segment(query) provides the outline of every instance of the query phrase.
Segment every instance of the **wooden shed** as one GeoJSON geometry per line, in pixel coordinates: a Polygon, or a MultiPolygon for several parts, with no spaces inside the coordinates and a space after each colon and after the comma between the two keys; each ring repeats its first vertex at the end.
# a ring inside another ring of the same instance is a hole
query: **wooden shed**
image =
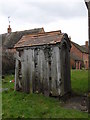
{"type": "Polygon", "coordinates": [[[17,52],[16,54],[16,58],[15,77],[15,88],[16,90],[20,90],[27,93],[36,93],[34,92],[42,93],[48,96],[50,95],[55,96],[62,96],[67,93],[71,91],[70,72],[70,50],[71,46],[70,41],[67,34],[61,33],[61,31],[51,31],[53,32],[49,32],[41,33],[33,35],[29,35],[23,36],[20,40],[14,47],[15,47],[17,52]]]}

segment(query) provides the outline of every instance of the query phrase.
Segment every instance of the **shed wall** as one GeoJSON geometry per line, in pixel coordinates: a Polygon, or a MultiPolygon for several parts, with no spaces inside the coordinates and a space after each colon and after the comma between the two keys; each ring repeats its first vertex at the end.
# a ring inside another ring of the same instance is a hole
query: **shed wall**
{"type": "Polygon", "coordinates": [[[42,46],[31,48],[26,48],[19,52],[19,60],[16,60],[16,77],[15,79],[17,88],[19,88],[23,91],[27,93],[36,93],[34,92],[42,93],[47,96],[51,95],[54,96],[61,96],[70,91],[71,90],[70,81],[70,53],[68,47],[61,49],[60,44],[59,45],[43,46],[42,48],[42,46]],[[20,67],[20,71],[19,69],[20,67]]]}
{"type": "Polygon", "coordinates": [[[42,92],[46,95],[49,95],[51,92],[54,96],[59,95],[60,95],[60,85],[61,75],[60,70],[61,72],[60,67],[61,67],[60,62],[60,51],[59,47],[53,47],[51,48],[46,49],[42,49],[36,48],[38,49],[32,49],[24,50],[22,57],[23,58],[22,67],[22,79],[25,90],[24,88],[25,93],[26,92],[42,92]]]}

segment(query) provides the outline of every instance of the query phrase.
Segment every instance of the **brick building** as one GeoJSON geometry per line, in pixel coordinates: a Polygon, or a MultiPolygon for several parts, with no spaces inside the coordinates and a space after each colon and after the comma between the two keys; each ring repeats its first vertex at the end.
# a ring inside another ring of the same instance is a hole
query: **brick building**
{"type": "Polygon", "coordinates": [[[88,57],[88,53],[89,55],[88,50],[88,41],[85,42],[85,45],[79,46],[81,45],[76,44],[76,43],[71,41],[71,46],[72,46],[70,54],[71,56],[71,61],[70,59],[71,64],[71,68],[74,69],[82,69],[83,68],[88,69],[88,62],[89,64],[88,57]]]}

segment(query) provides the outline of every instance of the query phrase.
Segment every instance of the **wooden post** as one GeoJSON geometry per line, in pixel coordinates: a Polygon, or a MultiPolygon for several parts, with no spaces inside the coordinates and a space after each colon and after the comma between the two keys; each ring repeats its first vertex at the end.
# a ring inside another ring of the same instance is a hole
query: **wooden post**
{"type": "Polygon", "coordinates": [[[88,28],[89,40],[89,75],[88,73],[89,77],[88,75],[89,80],[88,78],[88,85],[89,83],[88,87],[89,85],[88,91],[89,89],[88,102],[88,112],[90,115],[90,0],[89,0],[88,5],[88,28]]]}
{"type": "Polygon", "coordinates": [[[89,45],[89,62],[88,75],[88,112],[90,115],[90,0],[85,0],[86,5],[88,10],[88,31],[89,45]]]}

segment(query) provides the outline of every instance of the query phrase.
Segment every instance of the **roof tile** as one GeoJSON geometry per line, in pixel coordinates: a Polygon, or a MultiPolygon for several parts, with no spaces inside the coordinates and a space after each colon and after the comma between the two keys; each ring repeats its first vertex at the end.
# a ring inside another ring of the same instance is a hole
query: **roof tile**
{"type": "Polygon", "coordinates": [[[16,48],[20,47],[33,46],[40,45],[51,44],[55,44],[59,42],[61,42],[62,38],[64,34],[62,33],[60,32],[62,31],[52,31],[52,32],[38,33],[39,34],[29,35],[23,36],[17,44],[16,43],[14,47],[16,48]]]}

